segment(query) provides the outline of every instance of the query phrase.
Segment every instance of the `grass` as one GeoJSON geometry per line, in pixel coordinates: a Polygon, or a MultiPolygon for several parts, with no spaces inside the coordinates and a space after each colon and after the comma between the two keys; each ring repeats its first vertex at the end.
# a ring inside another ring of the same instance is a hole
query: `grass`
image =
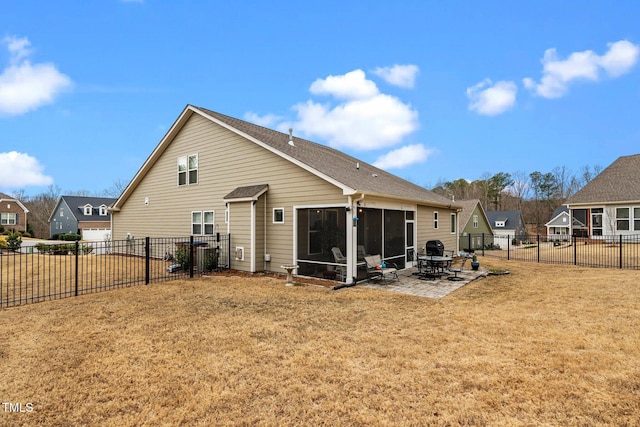
{"type": "Polygon", "coordinates": [[[525,263],[480,257],[483,269],[509,269],[510,275],[491,276],[470,284],[439,301],[358,287],[334,291],[318,286],[285,287],[283,278],[226,276],[135,287],[0,310],[0,394],[4,402],[33,403],[32,413],[0,413],[1,425],[363,425],[640,425],[640,272],[525,263]]]}

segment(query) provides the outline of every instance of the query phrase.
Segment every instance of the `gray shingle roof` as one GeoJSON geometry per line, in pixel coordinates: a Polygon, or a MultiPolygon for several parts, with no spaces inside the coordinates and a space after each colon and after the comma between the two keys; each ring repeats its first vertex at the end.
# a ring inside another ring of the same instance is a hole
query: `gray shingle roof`
{"type": "Polygon", "coordinates": [[[100,216],[97,208],[104,204],[108,207],[112,205],[117,199],[115,198],[93,197],[77,196],[61,196],[61,200],[63,199],[67,203],[76,219],[79,221],[107,221],[111,214],[107,212],[107,216],[100,216]],[[89,204],[94,208],[92,211],[92,215],[86,216],[84,214],[84,206],[89,204]]]}
{"type": "Polygon", "coordinates": [[[374,166],[327,146],[316,143],[294,136],[294,146],[289,145],[289,135],[200,107],[188,106],[233,128],[259,141],[334,180],[357,191],[372,194],[392,196],[429,203],[458,206],[446,198],[415,184],[409,182],[374,166]]]}
{"type": "Polygon", "coordinates": [[[640,154],[625,156],[620,157],[587,184],[565,203],[566,205],[623,202],[633,201],[635,202],[640,201],[640,154]]]}
{"type": "Polygon", "coordinates": [[[257,185],[241,187],[238,187],[228,194],[224,196],[224,200],[242,199],[253,198],[258,196],[268,189],[268,184],[260,184],[262,185],[257,185]]]}

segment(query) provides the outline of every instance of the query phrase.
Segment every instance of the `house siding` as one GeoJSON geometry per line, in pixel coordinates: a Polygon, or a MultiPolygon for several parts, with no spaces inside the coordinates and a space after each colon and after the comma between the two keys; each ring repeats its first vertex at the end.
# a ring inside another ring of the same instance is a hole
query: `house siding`
{"type": "MultiPolygon", "coordinates": [[[[269,190],[260,197],[256,210],[256,227],[262,223],[262,229],[256,228],[255,268],[260,271],[263,267],[264,253],[272,255],[267,270],[280,271],[279,265],[292,262],[293,257],[293,205],[333,204],[344,207],[347,200],[340,189],[281,157],[238,135],[198,115],[192,115],[135,188],[119,212],[113,212],[113,239],[124,239],[128,233],[135,233],[136,237],[152,236],[157,237],[186,236],[191,234],[190,212],[200,210],[214,210],[217,229],[225,229],[224,219],[225,203],[223,197],[237,187],[268,183],[269,190]],[[198,184],[177,186],[177,158],[198,153],[198,184]],[[272,224],[271,216],[273,207],[285,207],[285,224],[272,224]]],[[[229,202],[229,231],[232,237],[231,249],[242,245],[245,249],[245,262],[236,262],[232,253],[231,268],[250,271],[250,221],[251,215],[250,202],[229,202]]]]}
{"type": "Polygon", "coordinates": [[[418,232],[417,240],[417,247],[419,252],[423,252],[427,241],[432,240],[440,240],[444,244],[445,250],[450,251],[458,252],[457,239],[457,233],[451,234],[451,213],[456,213],[455,210],[444,208],[437,208],[419,205],[417,215],[416,224],[418,232]],[[434,229],[434,212],[438,211],[438,228],[434,229]]]}
{"type": "Polygon", "coordinates": [[[479,242],[481,246],[482,239],[481,236],[483,233],[486,237],[486,244],[492,241],[491,237],[493,234],[489,223],[486,221],[485,216],[479,206],[477,204],[473,211],[469,217],[469,220],[460,233],[459,246],[460,249],[475,249],[475,248],[479,242]],[[478,228],[473,228],[473,218],[476,214],[478,217],[478,228]],[[471,247],[469,244],[469,237],[470,233],[472,238],[471,247]],[[480,239],[478,239],[478,235],[480,235],[480,239]]]}

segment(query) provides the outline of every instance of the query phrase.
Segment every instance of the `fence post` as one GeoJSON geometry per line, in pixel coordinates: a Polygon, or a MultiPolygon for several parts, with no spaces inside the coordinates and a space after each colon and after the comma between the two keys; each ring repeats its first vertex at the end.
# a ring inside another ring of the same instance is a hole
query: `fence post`
{"type": "Polygon", "coordinates": [[[145,238],[145,285],[148,285],[150,282],[150,237],[148,236],[146,237],[145,238]]]}
{"type": "Polygon", "coordinates": [[[483,231],[481,239],[482,243],[482,256],[485,256],[485,234],[483,231]]]}
{"type": "Polygon", "coordinates": [[[75,244],[75,295],[77,298],[78,294],[78,264],[79,258],[78,260],[79,247],[79,243],[76,239],[75,244]]]}
{"type": "Polygon", "coordinates": [[[574,265],[577,265],[577,237],[575,233],[574,233],[572,237],[573,242],[574,242],[573,246],[574,250],[574,265]]]}
{"type": "Polygon", "coordinates": [[[622,269],[623,267],[623,246],[622,248],[623,242],[623,237],[621,233],[619,236],[619,243],[620,247],[619,254],[619,268],[622,269]]]}
{"type": "Polygon", "coordinates": [[[194,239],[193,235],[190,236],[189,255],[189,263],[188,261],[189,267],[189,278],[193,278],[194,255],[194,239]]]}
{"type": "Polygon", "coordinates": [[[510,260],[510,245],[511,239],[510,235],[507,234],[507,260],[510,260]]]}
{"type": "Polygon", "coordinates": [[[540,263],[540,236],[541,235],[537,234],[537,262],[540,263]]]}

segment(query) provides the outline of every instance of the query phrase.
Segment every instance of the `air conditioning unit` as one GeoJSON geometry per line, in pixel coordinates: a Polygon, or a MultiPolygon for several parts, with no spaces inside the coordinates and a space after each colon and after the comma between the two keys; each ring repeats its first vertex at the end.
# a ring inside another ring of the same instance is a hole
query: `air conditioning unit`
{"type": "Polygon", "coordinates": [[[196,254],[196,261],[197,271],[202,272],[214,269],[217,267],[216,252],[216,248],[204,247],[198,247],[196,254]]]}

